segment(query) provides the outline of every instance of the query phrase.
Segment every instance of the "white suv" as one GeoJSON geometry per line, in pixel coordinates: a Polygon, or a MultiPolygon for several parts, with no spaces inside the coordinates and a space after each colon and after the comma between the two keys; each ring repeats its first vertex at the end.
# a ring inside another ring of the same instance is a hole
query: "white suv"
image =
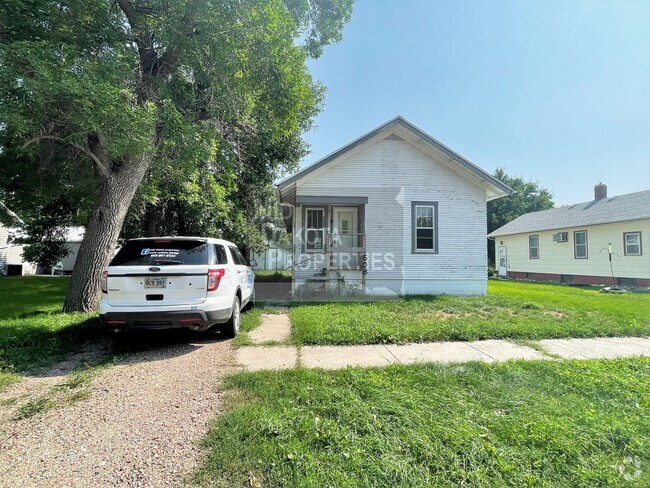
{"type": "Polygon", "coordinates": [[[162,329],[171,328],[189,328],[193,330],[205,330],[216,324],[222,324],[220,328],[228,337],[234,337],[239,331],[241,309],[248,304],[254,304],[255,298],[253,271],[234,244],[221,239],[193,237],[158,237],[128,240],[114,257],[102,276],[102,298],[100,306],[100,320],[107,327],[117,332],[131,328],[162,329]]]}

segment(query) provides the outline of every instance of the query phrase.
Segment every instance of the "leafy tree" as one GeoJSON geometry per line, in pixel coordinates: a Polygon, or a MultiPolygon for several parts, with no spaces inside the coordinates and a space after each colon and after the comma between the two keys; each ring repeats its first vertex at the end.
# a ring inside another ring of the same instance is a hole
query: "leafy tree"
{"type": "MultiPolygon", "coordinates": [[[[554,208],[553,195],[549,190],[542,187],[536,182],[526,181],[520,176],[513,177],[506,174],[505,169],[497,168],[494,176],[515,191],[512,195],[488,202],[487,209],[488,234],[499,228],[523,214],[554,208]]],[[[488,239],[488,261],[494,265],[495,254],[495,244],[493,240],[488,239]]]]}
{"type": "MultiPolygon", "coordinates": [[[[238,178],[253,173],[269,177],[285,164],[294,165],[305,147],[299,135],[308,128],[319,108],[323,88],[313,81],[305,63],[308,57],[320,55],[324,46],[340,40],[342,28],[351,16],[352,0],[181,0],[172,2],[165,0],[5,0],[0,7],[0,141],[3,164],[12,153],[34,166],[50,150],[50,173],[62,167],[84,165],[92,171],[92,184],[83,188],[90,203],[85,236],[80,248],[64,307],[65,311],[93,311],[99,302],[100,272],[107,263],[130,206],[144,179],[170,175],[169,188],[180,184],[190,188],[184,205],[201,206],[201,200],[228,212],[224,199],[238,189],[238,178]]],[[[151,184],[140,200],[145,205],[162,203],[165,194],[151,184]]],[[[12,191],[18,199],[31,177],[12,191]]]]}

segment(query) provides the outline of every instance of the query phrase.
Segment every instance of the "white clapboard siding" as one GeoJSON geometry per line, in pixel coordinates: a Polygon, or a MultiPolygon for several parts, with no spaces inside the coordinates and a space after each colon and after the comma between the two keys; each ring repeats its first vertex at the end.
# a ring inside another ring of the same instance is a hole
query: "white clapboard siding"
{"type": "MultiPolygon", "coordinates": [[[[486,192],[406,141],[380,140],[310,175],[297,185],[297,196],[327,196],[368,197],[368,202],[365,208],[365,226],[367,251],[369,256],[368,280],[453,280],[486,282],[486,192]],[[411,254],[411,205],[412,201],[438,201],[438,254],[411,254]],[[395,269],[384,265],[391,254],[395,269]]],[[[302,221],[302,208],[297,205],[294,223],[295,255],[301,253],[302,221]]],[[[301,273],[308,274],[304,267],[301,273]]]]}
{"type": "Polygon", "coordinates": [[[4,225],[0,224],[0,275],[6,273],[7,259],[7,249],[8,229],[4,225]]]}

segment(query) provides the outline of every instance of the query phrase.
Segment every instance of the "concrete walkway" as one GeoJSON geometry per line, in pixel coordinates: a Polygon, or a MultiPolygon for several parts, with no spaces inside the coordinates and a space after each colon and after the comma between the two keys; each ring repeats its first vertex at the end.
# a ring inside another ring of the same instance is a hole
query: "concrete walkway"
{"type": "Polygon", "coordinates": [[[256,344],[262,344],[268,342],[284,342],[289,338],[291,331],[291,326],[288,314],[262,314],[262,324],[248,334],[251,341],[256,344]]]}
{"type": "Polygon", "coordinates": [[[545,354],[531,347],[516,344],[503,340],[490,340],[470,342],[441,342],[395,345],[327,346],[306,346],[299,348],[291,346],[251,347],[244,347],[237,350],[237,363],[250,371],[269,369],[287,369],[299,366],[311,368],[339,369],[351,366],[378,367],[394,364],[410,364],[425,362],[455,363],[473,361],[498,362],[513,359],[539,360],[544,359],[589,359],[626,357],[638,355],[650,356],[650,338],[596,338],[594,339],[550,339],[537,342],[545,354]]]}

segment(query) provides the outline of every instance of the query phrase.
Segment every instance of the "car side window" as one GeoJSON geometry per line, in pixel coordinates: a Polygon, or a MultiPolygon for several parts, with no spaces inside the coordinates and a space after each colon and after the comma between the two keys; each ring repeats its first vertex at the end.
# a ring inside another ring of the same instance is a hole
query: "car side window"
{"type": "Polygon", "coordinates": [[[212,244],[211,260],[210,264],[214,265],[219,263],[219,265],[228,263],[226,251],[224,246],[219,244],[212,244]]]}
{"type": "Polygon", "coordinates": [[[239,249],[235,247],[234,250],[237,256],[237,258],[239,262],[239,264],[244,265],[248,265],[247,261],[243,256],[239,250],[239,249]]]}
{"type": "Polygon", "coordinates": [[[240,261],[240,256],[239,252],[236,247],[232,246],[229,246],[233,260],[233,264],[240,265],[245,263],[241,262],[240,261]]]}

